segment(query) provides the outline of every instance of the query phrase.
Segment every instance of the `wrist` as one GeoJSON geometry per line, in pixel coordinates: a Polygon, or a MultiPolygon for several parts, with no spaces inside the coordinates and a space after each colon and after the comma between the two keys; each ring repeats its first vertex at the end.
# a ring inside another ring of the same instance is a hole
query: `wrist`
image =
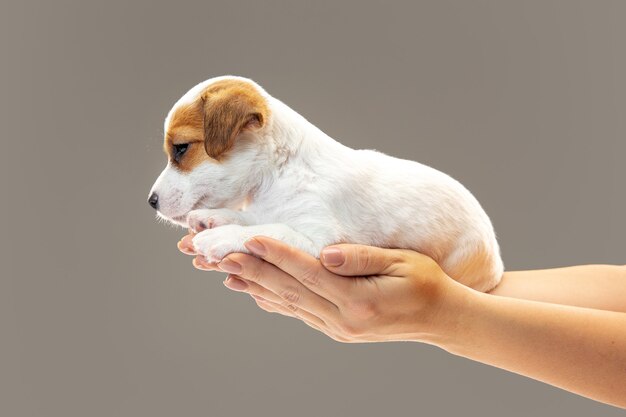
{"type": "Polygon", "coordinates": [[[432,317],[428,324],[428,329],[426,333],[419,334],[415,340],[431,344],[439,347],[449,352],[454,353],[460,351],[467,342],[466,334],[470,324],[474,320],[476,320],[480,310],[485,301],[485,294],[474,290],[466,286],[455,281],[451,281],[450,285],[446,287],[442,293],[437,305],[433,307],[432,317]]]}

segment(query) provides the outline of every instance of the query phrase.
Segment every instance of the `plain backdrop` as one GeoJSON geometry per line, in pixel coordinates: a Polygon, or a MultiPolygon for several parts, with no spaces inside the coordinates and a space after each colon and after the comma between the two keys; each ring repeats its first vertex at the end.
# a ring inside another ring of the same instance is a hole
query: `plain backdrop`
{"type": "Polygon", "coordinates": [[[626,1],[431,1],[409,2],[319,1],[99,1],[3,1],[0,6],[1,247],[0,318],[0,414],[8,417],[73,416],[406,416],[618,416],[622,412],[535,381],[451,355],[434,347],[413,343],[341,345],[296,321],[260,311],[248,296],[227,291],[222,285],[223,275],[197,271],[175,246],[184,231],[158,224],[145,200],[150,187],[166,161],[162,151],[162,120],[171,106],[188,88],[209,77],[230,73],[251,77],[333,137],[352,147],[370,148],[429,164],[458,178],[477,196],[495,223],[507,269],[527,269],[589,263],[625,263],[626,174],[626,1]]]}

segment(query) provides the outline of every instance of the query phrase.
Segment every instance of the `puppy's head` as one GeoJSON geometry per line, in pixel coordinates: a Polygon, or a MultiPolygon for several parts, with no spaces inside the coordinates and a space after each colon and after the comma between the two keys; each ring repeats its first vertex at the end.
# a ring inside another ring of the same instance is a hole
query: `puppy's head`
{"type": "Polygon", "coordinates": [[[270,116],[266,94],[257,84],[250,80],[238,77],[218,77],[199,84],[186,93],[172,108],[165,120],[165,131],[164,150],[168,158],[167,165],[151,189],[148,201],[162,218],[185,227],[187,214],[192,210],[200,208],[238,208],[246,199],[258,180],[256,173],[250,167],[258,155],[264,132],[267,128],[270,116]]]}

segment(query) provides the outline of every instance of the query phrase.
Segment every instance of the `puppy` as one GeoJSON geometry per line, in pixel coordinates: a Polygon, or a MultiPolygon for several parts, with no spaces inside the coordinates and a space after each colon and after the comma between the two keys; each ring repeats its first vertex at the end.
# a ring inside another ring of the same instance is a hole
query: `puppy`
{"type": "Polygon", "coordinates": [[[503,265],[492,224],[479,203],[469,191],[448,175],[416,162],[394,158],[372,150],[354,150],[338,143],[285,104],[270,95],[254,81],[242,77],[224,76],[207,80],[195,86],[177,101],[166,117],[164,149],[168,157],[167,165],[151,189],[148,201],[161,218],[198,232],[192,241],[196,250],[210,261],[217,262],[230,252],[247,252],[243,243],[253,236],[263,235],[281,240],[318,258],[323,246],[339,243],[356,243],[382,247],[411,249],[430,256],[454,279],[479,291],[487,291],[496,286],[503,272],[503,265]]]}

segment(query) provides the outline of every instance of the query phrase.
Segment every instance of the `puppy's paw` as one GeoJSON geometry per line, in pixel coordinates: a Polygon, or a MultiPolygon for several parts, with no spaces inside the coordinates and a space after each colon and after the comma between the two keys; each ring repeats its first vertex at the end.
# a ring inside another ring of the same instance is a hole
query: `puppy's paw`
{"type": "Polygon", "coordinates": [[[229,210],[217,209],[201,209],[197,210],[194,210],[189,213],[187,217],[187,224],[196,234],[204,230],[211,229],[222,226],[235,223],[237,222],[237,218],[233,215],[229,215],[229,210]]]}
{"type": "Polygon", "coordinates": [[[244,243],[250,236],[245,231],[244,227],[237,225],[227,225],[216,228],[203,230],[193,238],[193,245],[197,253],[203,255],[210,262],[216,263],[220,261],[227,255],[234,252],[249,253],[249,251],[245,248],[244,243]]]}

